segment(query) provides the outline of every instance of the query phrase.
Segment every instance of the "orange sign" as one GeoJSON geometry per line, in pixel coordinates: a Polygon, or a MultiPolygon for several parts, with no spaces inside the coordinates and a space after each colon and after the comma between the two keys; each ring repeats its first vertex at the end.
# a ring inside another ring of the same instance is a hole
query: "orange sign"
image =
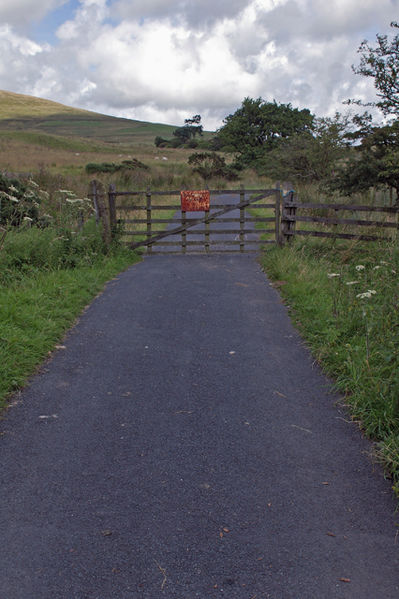
{"type": "Polygon", "coordinates": [[[209,211],[210,207],[210,192],[206,190],[200,191],[181,191],[181,208],[182,212],[199,211],[209,211]]]}

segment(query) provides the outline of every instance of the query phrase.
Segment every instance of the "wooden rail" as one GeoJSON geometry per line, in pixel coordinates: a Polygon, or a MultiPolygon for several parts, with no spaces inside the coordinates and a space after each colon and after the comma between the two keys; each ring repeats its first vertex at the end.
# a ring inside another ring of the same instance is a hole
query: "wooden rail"
{"type": "Polygon", "coordinates": [[[111,228],[116,229],[119,215],[123,226],[122,235],[126,238],[134,238],[127,244],[132,248],[145,247],[150,254],[157,246],[177,248],[184,254],[189,247],[201,247],[207,254],[212,249],[219,248],[224,251],[236,251],[243,252],[250,248],[268,243],[275,243],[279,241],[280,231],[280,211],[281,195],[279,189],[260,189],[210,190],[211,195],[216,201],[211,203],[211,210],[192,215],[181,210],[181,204],[170,200],[174,196],[180,197],[180,190],[156,191],[118,191],[111,185],[109,193],[111,228]],[[273,211],[275,216],[250,216],[245,209],[256,202],[256,207],[273,211]],[[259,233],[270,235],[274,238],[263,243],[257,239],[249,239],[248,235],[259,233]],[[239,200],[234,203],[234,196],[226,204],[217,201],[220,195],[235,196],[239,200]],[[248,223],[261,225],[261,230],[248,227],[248,223]],[[173,216],[168,215],[162,216],[163,211],[174,212],[173,216]],[[238,211],[238,216],[228,214],[233,211],[238,211]],[[273,228],[267,228],[268,223],[273,224],[273,228]],[[161,225],[167,226],[166,231],[161,225]]]}
{"type": "Polygon", "coordinates": [[[191,216],[181,210],[181,206],[172,196],[180,196],[180,190],[162,191],[117,191],[114,185],[109,186],[107,207],[104,190],[99,182],[92,182],[90,192],[98,219],[102,221],[104,241],[108,244],[123,224],[122,235],[132,240],[127,242],[131,248],[145,247],[150,254],[156,246],[164,246],[185,253],[189,247],[201,248],[208,253],[216,247],[229,251],[254,251],[261,246],[272,243],[284,244],[291,241],[296,236],[308,236],[337,239],[351,239],[363,241],[377,241],[391,239],[378,233],[396,231],[399,237],[399,206],[376,206],[336,203],[319,204],[299,201],[296,193],[292,190],[282,197],[280,188],[247,190],[243,189],[210,191],[212,197],[216,196],[216,202],[211,204],[211,210],[191,216]],[[234,198],[226,204],[217,202],[217,197],[222,195],[236,196],[238,200],[234,204],[234,198]],[[272,212],[260,215],[250,214],[245,209],[251,207],[272,212]],[[250,238],[254,233],[268,235],[266,240],[250,238]],[[378,213],[385,215],[384,221],[376,219],[378,213]],[[249,223],[259,225],[258,229],[248,228],[249,223]],[[313,228],[300,228],[301,223],[306,223],[313,228]],[[173,212],[162,218],[162,212],[173,212]],[[364,228],[375,229],[366,234],[364,228]],[[214,223],[221,223],[222,227],[216,228],[214,223]],[[365,213],[363,218],[359,218],[360,213],[365,213]],[[196,237],[187,237],[190,233],[196,237]],[[233,210],[238,213],[230,215],[233,210]]]}
{"type": "Polygon", "coordinates": [[[300,204],[294,192],[290,192],[283,199],[281,230],[282,234],[282,243],[291,241],[297,235],[341,239],[351,239],[363,241],[372,241],[389,240],[385,236],[364,234],[360,232],[352,232],[359,227],[371,227],[382,230],[395,229],[399,232],[399,206],[376,206],[335,203],[318,204],[305,202],[300,204]],[[363,218],[344,218],[336,216],[340,212],[349,212],[353,214],[359,212],[378,213],[396,215],[396,222],[363,218]],[[338,229],[330,231],[315,229],[299,229],[296,223],[310,223],[323,225],[323,229],[327,227],[335,228],[341,225],[352,228],[351,232],[339,231],[338,229]],[[322,211],[331,210],[335,212],[334,216],[319,216],[315,214],[306,215],[300,214],[304,211],[322,211]]]}

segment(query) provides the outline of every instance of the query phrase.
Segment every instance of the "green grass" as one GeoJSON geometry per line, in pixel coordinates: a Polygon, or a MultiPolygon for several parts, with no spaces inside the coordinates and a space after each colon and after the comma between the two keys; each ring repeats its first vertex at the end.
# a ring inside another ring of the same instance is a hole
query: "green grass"
{"type": "MultiPolygon", "coordinates": [[[[63,150],[77,152],[108,152],[113,151],[111,147],[88,140],[78,138],[70,138],[32,131],[0,131],[0,136],[2,140],[13,140],[23,142],[35,146],[41,146],[51,150],[63,150]]],[[[120,151],[119,149],[115,148],[115,152],[120,151]]]]}
{"type": "Polygon", "coordinates": [[[10,233],[0,255],[0,407],[4,407],[11,393],[21,388],[53,349],[84,308],[104,287],[105,282],[130,265],[138,261],[139,257],[129,250],[115,246],[109,254],[104,254],[100,232],[86,231],[75,236],[61,235],[50,229],[42,231],[33,229],[28,231],[10,233]]]}
{"type": "Polygon", "coordinates": [[[117,143],[140,143],[153,144],[155,136],[170,137],[176,126],[138,121],[131,119],[114,117],[93,112],[69,107],[62,104],[39,98],[0,90],[0,129],[4,131],[38,132],[69,137],[89,138],[96,140],[117,143]]]}
{"type": "MultiPolygon", "coordinates": [[[[138,144],[153,145],[155,137],[171,138],[176,125],[153,123],[131,119],[110,116],[66,106],[62,104],[39,98],[4,91],[0,91],[0,128],[3,132],[38,133],[55,136],[83,138],[116,144],[138,144]]],[[[210,139],[214,134],[210,132],[204,132],[204,139],[210,139]]]]}
{"type": "Polygon", "coordinates": [[[399,495],[399,248],[394,243],[368,244],[312,240],[299,240],[282,248],[274,248],[265,253],[262,259],[263,266],[270,277],[274,281],[289,305],[294,321],[303,335],[316,358],[326,373],[335,379],[337,388],[343,395],[354,421],[358,422],[365,434],[376,443],[376,454],[383,462],[387,472],[393,479],[393,487],[399,495]]]}

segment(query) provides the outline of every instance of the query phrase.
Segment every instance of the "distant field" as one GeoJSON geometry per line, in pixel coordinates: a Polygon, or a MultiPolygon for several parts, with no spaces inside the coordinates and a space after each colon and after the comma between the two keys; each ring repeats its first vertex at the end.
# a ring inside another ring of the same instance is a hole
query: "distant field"
{"type": "MultiPolygon", "coordinates": [[[[45,189],[51,193],[61,188],[71,189],[79,195],[87,194],[88,182],[94,176],[86,174],[85,167],[88,163],[120,163],[124,160],[138,159],[151,169],[140,170],[121,176],[97,175],[107,185],[111,181],[120,186],[145,188],[149,186],[156,188],[188,186],[192,180],[192,170],[186,162],[193,149],[157,148],[154,144],[155,137],[159,136],[170,139],[176,126],[144,122],[108,116],[65,106],[61,104],[29,96],[0,91],[0,171],[15,174],[30,174],[45,189]]],[[[204,138],[209,138],[214,134],[206,132],[204,138]]]]}

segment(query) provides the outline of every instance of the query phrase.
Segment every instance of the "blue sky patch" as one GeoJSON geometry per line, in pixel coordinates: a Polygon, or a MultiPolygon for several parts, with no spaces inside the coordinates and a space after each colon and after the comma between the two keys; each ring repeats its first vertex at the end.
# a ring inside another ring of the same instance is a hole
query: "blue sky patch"
{"type": "Polygon", "coordinates": [[[65,21],[73,19],[75,11],[79,8],[80,4],[78,0],[68,0],[67,2],[57,9],[47,14],[43,20],[36,24],[32,24],[31,36],[37,43],[44,43],[46,42],[54,45],[58,43],[58,39],[55,34],[58,27],[64,23],[65,21]]]}

